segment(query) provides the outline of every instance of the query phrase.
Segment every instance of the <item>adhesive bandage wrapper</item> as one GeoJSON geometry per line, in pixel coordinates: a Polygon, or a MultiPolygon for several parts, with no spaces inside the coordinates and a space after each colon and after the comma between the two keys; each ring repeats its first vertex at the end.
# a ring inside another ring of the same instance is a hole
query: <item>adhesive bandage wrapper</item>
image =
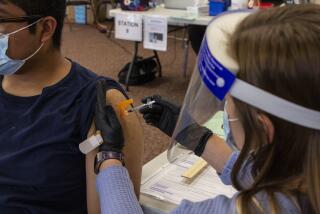
{"type": "Polygon", "coordinates": [[[205,160],[201,159],[198,161],[192,166],[181,175],[183,177],[189,179],[193,179],[203,171],[208,165],[208,164],[205,160]]]}

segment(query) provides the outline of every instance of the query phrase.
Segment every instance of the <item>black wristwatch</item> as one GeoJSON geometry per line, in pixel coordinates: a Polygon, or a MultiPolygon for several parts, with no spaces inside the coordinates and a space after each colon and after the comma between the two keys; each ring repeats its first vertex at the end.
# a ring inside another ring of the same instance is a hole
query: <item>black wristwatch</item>
{"type": "Polygon", "coordinates": [[[97,175],[99,172],[100,167],[103,162],[103,161],[111,159],[115,159],[121,161],[123,166],[124,164],[124,157],[123,153],[108,151],[102,151],[98,153],[97,154],[95,158],[94,169],[94,171],[97,175]]]}

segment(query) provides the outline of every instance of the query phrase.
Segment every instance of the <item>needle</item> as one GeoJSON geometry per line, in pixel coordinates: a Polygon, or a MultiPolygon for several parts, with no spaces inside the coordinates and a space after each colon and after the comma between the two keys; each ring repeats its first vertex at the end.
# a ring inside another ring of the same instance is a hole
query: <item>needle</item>
{"type": "Polygon", "coordinates": [[[152,108],[152,106],[155,102],[156,104],[156,101],[149,101],[145,104],[143,104],[139,106],[133,108],[127,111],[129,113],[135,112],[140,110],[141,109],[145,108],[146,107],[152,108]]]}

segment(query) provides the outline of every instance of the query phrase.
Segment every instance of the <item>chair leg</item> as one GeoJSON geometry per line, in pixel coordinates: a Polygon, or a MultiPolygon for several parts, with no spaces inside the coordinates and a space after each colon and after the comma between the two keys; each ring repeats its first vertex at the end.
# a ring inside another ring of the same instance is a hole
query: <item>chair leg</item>
{"type": "Polygon", "coordinates": [[[108,34],[108,38],[111,38],[112,34],[112,32],[114,29],[114,21],[113,21],[111,26],[109,30],[107,31],[109,31],[108,34]]]}
{"type": "Polygon", "coordinates": [[[71,21],[68,19],[69,21],[68,20],[69,27],[69,31],[72,32],[73,30],[71,21]]]}
{"type": "Polygon", "coordinates": [[[90,1],[90,8],[92,11],[94,20],[93,20],[95,25],[96,24],[97,24],[98,19],[97,18],[98,15],[96,9],[94,2],[91,0],[90,1]]]}
{"type": "Polygon", "coordinates": [[[65,19],[67,23],[69,26],[69,30],[71,33],[72,29],[72,25],[70,24],[72,24],[69,18],[68,14],[66,14],[65,17],[65,19]]]}

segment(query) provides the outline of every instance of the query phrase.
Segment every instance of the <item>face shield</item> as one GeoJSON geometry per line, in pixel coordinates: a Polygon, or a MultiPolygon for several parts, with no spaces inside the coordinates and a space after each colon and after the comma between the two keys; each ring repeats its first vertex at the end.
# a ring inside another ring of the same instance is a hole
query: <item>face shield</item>
{"type": "MultiPolygon", "coordinates": [[[[172,137],[172,142],[168,151],[167,156],[169,161],[173,161],[182,155],[191,153],[186,147],[191,148],[195,147],[192,143],[196,144],[203,133],[197,127],[205,127],[212,131],[213,134],[225,139],[231,136],[225,136],[227,128],[232,129],[232,127],[225,127],[226,121],[230,124],[238,120],[223,113],[227,107],[231,96],[248,104],[287,121],[313,129],[320,129],[320,112],[302,107],[271,94],[236,78],[239,67],[237,63],[228,53],[229,38],[234,32],[238,24],[246,17],[252,13],[252,11],[240,11],[223,14],[214,19],[209,25],[206,32],[198,58],[197,65],[192,77],[182,106],[180,115],[172,137]],[[188,141],[188,146],[181,142],[182,138],[188,141]]],[[[236,145],[230,145],[234,150],[236,145]]]]}

